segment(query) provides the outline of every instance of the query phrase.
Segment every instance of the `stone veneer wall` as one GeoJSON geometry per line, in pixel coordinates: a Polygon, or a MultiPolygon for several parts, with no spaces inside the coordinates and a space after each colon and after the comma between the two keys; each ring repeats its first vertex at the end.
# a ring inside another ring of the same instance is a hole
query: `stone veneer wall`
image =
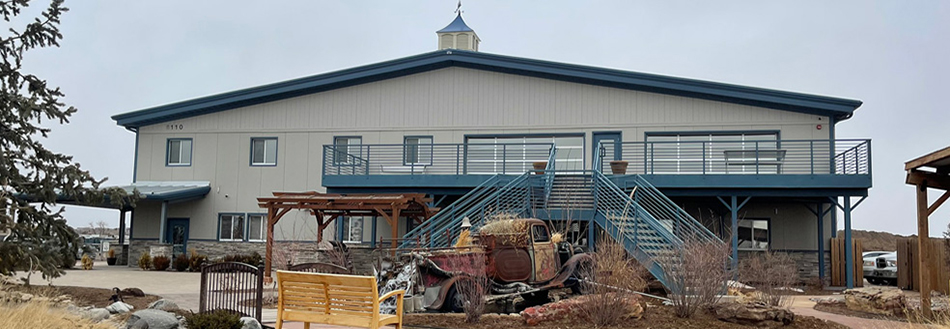
{"type": "MultiPolygon", "coordinates": [[[[799,279],[804,283],[810,283],[815,281],[819,276],[818,251],[773,251],[777,253],[784,253],[790,256],[797,264],[799,279]]],[[[826,251],[824,256],[825,271],[824,286],[830,285],[830,252],[826,251]]],[[[743,259],[761,252],[755,251],[743,251],[739,250],[739,255],[740,263],[743,259]]]]}
{"type": "MultiPolygon", "coordinates": [[[[329,262],[325,251],[319,250],[315,242],[277,242],[274,246],[274,269],[285,269],[288,261],[294,264],[310,262],[329,262]]],[[[189,252],[193,250],[212,259],[234,254],[249,254],[257,252],[264,257],[266,250],[266,242],[193,241],[188,242],[189,252]]],[[[374,253],[374,249],[367,246],[357,245],[350,245],[348,249],[350,261],[353,266],[355,274],[369,275],[373,274],[373,266],[376,262],[376,257],[374,253]]],[[[168,246],[168,244],[159,244],[157,240],[132,240],[130,244],[129,259],[129,266],[135,267],[142,254],[153,246],[168,246]]]]}

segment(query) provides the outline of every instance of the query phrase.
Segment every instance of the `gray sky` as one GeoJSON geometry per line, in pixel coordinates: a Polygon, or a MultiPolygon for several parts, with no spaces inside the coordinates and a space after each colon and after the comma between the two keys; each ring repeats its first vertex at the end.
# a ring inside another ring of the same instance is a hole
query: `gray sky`
{"type": "MultiPolygon", "coordinates": [[[[914,189],[904,184],[903,161],[949,145],[950,106],[944,100],[950,89],[950,2],[944,1],[795,1],[782,4],[770,1],[654,1],[467,1],[463,2],[464,18],[483,40],[480,50],[492,53],[851,98],[865,101],[853,118],[837,126],[837,138],[872,138],[874,187],[869,198],[854,213],[853,227],[906,234],[916,233],[914,189]]],[[[55,127],[46,146],[73,155],[82,166],[115,185],[131,183],[134,135],[113,123],[111,115],[201,96],[418,54],[437,49],[435,32],[453,20],[456,0],[424,1],[288,1],[274,2],[246,1],[70,1],[65,4],[72,10],[63,18],[63,47],[35,51],[27,56],[27,70],[64,89],[67,102],[80,110],[67,127],[55,127]]],[[[117,212],[71,207],[65,212],[71,225],[83,226],[100,219],[117,226],[117,212]]],[[[931,220],[932,236],[947,229],[950,207],[943,207],[931,220]]]]}

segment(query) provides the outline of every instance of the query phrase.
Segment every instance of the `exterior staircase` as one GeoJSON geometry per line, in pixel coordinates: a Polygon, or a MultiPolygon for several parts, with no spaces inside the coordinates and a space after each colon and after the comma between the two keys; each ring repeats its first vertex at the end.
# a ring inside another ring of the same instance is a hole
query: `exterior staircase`
{"type": "Polygon", "coordinates": [[[661,283],[670,287],[665,274],[676,269],[663,268],[677,261],[659,261],[677,257],[679,250],[687,239],[716,243],[724,243],[642,177],[636,176],[628,190],[622,189],[599,171],[564,174],[556,174],[551,170],[546,170],[544,174],[524,173],[505,183],[496,176],[473,190],[406,235],[401,248],[424,246],[434,248],[450,246],[459,235],[463,218],[468,217],[475,230],[490,218],[498,216],[525,217],[538,217],[542,214],[553,214],[566,209],[575,209],[593,212],[593,221],[650,271],[661,283]]]}

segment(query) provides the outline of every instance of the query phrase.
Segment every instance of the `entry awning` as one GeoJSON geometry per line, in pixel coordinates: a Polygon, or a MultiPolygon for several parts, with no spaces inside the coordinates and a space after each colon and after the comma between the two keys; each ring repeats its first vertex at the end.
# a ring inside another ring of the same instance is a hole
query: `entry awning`
{"type": "MultiPolygon", "coordinates": [[[[142,181],[123,186],[113,186],[125,190],[127,194],[131,195],[133,191],[138,190],[140,197],[139,202],[144,201],[154,201],[174,203],[200,199],[206,196],[211,190],[209,181],[142,181]]],[[[74,197],[60,195],[55,202],[62,204],[85,206],[90,207],[116,209],[123,210],[131,210],[131,208],[127,203],[120,204],[115,204],[108,200],[108,195],[100,204],[90,204],[78,202],[74,197]]],[[[23,195],[19,195],[17,197],[31,202],[35,202],[39,199],[23,195]]]]}
{"type": "Polygon", "coordinates": [[[209,181],[143,181],[120,187],[130,194],[132,194],[133,190],[138,190],[143,200],[178,202],[202,198],[208,194],[211,190],[209,181]]]}

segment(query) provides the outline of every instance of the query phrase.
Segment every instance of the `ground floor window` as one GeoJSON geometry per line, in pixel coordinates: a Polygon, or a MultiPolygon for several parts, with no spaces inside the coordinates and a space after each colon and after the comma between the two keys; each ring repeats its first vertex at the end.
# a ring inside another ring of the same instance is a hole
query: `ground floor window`
{"type": "Polygon", "coordinates": [[[769,250],[770,238],[770,221],[767,219],[742,219],[738,221],[738,245],[739,249],[750,250],[769,250]]]}
{"type": "Polygon", "coordinates": [[[224,241],[244,241],[245,223],[245,214],[221,214],[219,217],[219,240],[224,241]]]}
{"type": "Polygon", "coordinates": [[[343,242],[348,243],[362,243],[363,231],[363,225],[364,221],[362,216],[347,216],[343,218],[342,227],[343,225],[343,242]]]}
{"type": "Polygon", "coordinates": [[[249,213],[225,213],[219,215],[219,234],[218,239],[221,241],[251,241],[258,242],[266,240],[267,218],[267,214],[249,213]]]}
{"type": "Polygon", "coordinates": [[[266,241],[266,225],[267,219],[266,215],[262,214],[248,214],[248,220],[247,239],[250,241],[266,241]]]}

